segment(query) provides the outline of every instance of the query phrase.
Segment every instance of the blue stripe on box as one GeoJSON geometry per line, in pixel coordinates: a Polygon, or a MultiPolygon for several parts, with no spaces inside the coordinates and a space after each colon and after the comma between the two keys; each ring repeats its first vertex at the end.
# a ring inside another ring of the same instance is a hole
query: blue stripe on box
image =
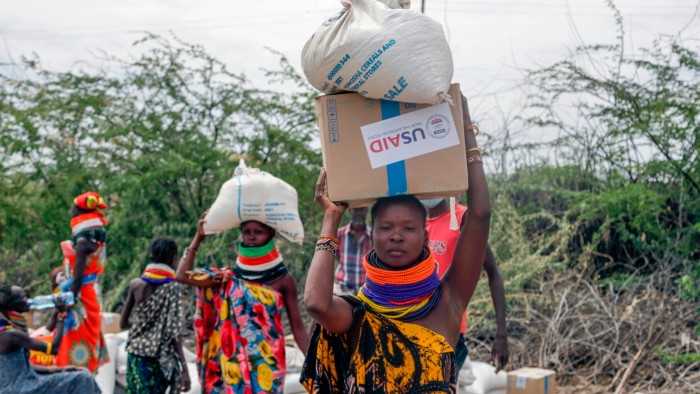
{"type": "Polygon", "coordinates": [[[544,378],[544,394],[549,394],[549,377],[547,374],[544,378]]]}
{"type": "MultiPolygon", "coordinates": [[[[387,174],[388,192],[389,196],[404,194],[407,192],[407,181],[406,176],[405,161],[399,161],[388,165],[386,170],[387,174]]],[[[382,120],[392,118],[400,115],[400,107],[399,102],[395,101],[380,100],[382,120]]]]}

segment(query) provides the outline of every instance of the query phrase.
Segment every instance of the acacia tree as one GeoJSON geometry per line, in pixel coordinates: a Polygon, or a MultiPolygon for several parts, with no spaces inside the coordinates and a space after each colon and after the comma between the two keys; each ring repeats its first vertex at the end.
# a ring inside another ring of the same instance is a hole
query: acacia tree
{"type": "MultiPolygon", "coordinates": [[[[662,267],[670,267],[681,276],[686,272],[685,287],[697,289],[699,285],[700,229],[697,225],[700,214],[700,61],[697,43],[681,41],[678,37],[661,37],[650,47],[630,56],[623,51],[623,44],[587,46],[576,49],[570,58],[528,74],[535,93],[529,97],[536,115],[529,118],[530,124],[556,128],[560,136],[554,143],[561,164],[577,166],[590,178],[594,193],[579,202],[572,212],[580,223],[582,241],[572,239],[572,246],[590,243],[594,252],[593,272],[603,276],[618,272],[635,273],[650,273],[662,267]]],[[[693,297],[700,295],[696,290],[687,293],[693,297]]]]}
{"type": "MultiPolygon", "coordinates": [[[[33,281],[36,286],[46,288],[43,274],[60,261],[59,241],[69,237],[67,208],[71,197],[87,189],[94,189],[106,195],[109,205],[109,261],[103,282],[106,290],[114,289],[109,300],[116,304],[122,287],[144,267],[149,240],[156,235],[172,235],[184,242],[193,232],[200,214],[213,202],[222,183],[231,176],[240,158],[246,158],[250,165],[260,167],[284,179],[299,190],[302,219],[312,212],[311,184],[321,162],[319,152],[309,147],[315,132],[311,90],[282,56],[279,70],[267,72],[270,78],[287,86],[283,92],[257,89],[242,75],[229,71],[226,65],[208,54],[201,46],[149,34],[136,43],[142,50],[142,55],[128,60],[111,57],[101,59],[102,69],[98,72],[48,72],[35,60],[24,62],[25,79],[0,78],[0,126],[4,130],[0,144],[0,205],[4,208],[0,214],[0,246],[2,263],[20,280],[33,281]]],[[[231,243],[236,234],[227,234],[217,238],[207,254],[212,263],[224,264],[234,251],[231,243]]],[[[300,266],[305,255],[298,253],[287,260],[300,266]]]]}

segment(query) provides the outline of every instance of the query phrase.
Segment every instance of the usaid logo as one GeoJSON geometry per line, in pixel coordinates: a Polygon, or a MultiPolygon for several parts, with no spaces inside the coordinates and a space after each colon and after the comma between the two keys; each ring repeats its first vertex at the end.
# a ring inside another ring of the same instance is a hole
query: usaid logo
{"type": "Polygon", "coordinates": [[[448,103],[443,103],[438,105],[410,112],[405,114],[366,125],[360,127],[366,150],[371,165],[374,169],[394,163],[445,149],[459,144],[459,136],[454,124],[448,103]]]}
{"type": "Polygon", "coordinates": [[[437,114],[429,117],[426,123],[427,133],[430,137],[442,139],[450,133],[451,129],[450,123],[446,117],[442,115],[437,114]]]}

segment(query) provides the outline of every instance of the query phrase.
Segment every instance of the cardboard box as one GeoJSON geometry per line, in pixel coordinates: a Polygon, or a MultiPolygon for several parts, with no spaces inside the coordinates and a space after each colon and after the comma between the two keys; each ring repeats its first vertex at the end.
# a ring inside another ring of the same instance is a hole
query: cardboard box
{"type": "Polygon", "coordinates": [[[403,194],[413,194],[421,198],[449,197],[459,195],[467,189],[467,173],[460,88],[458,84],[452,84],[449,91],[453,103],[435,106],[380,100],[368,99],[356,93],[344,93],[317,97],[315,101],[317,120],[321,133],[323,162],[327,172],[329,198],[336,202],[346,202],[352,207],[370,205],[379,197],[403,194]],[[427,150],[440,149],[427,153],[423,151],[427,150]]]}
{"type": "Polygon", "coordinates": [[[555,394],[557,389],[556,380],[556,372],[552,370],[537,368],[522,368],[517,370],[509,372],[507,378],[507,394],[555,394]]]}
{"type": "Polygon", "coordinates": [[[115,334],[121,332],[120,323],[121,315],[118,313],[111,313],[103,312],[101,314],[102,330],[103,334],[115,334]]]}

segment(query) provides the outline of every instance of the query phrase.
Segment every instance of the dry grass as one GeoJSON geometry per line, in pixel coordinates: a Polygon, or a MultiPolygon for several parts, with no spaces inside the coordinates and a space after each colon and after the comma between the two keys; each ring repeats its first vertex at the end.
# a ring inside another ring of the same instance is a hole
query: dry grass
{"type": "MultiPolygon", "coordinates": [[[[660,354],[683,355],[700,353],[700,346],[693,331],[698,319],[696,307],[680,300],[670,272],[662,270],[652,276],[632,279],[626,283],[608,283],[604,285],[596,285],[573,275],[556,275],[543,283],[539,291],[520,298],[508,313],[511,359],[509,370],[525,366],[538,366],[556,370],[559,384],[565,387],[561,392],[610,393],[700,393],[700,361],[677,362],[665,360],[660,354]]],[[[490,353],[490,334],[475,329],[470,335],[472,341],[470,350],[475,359],[488,360],[490,353]]]]}

